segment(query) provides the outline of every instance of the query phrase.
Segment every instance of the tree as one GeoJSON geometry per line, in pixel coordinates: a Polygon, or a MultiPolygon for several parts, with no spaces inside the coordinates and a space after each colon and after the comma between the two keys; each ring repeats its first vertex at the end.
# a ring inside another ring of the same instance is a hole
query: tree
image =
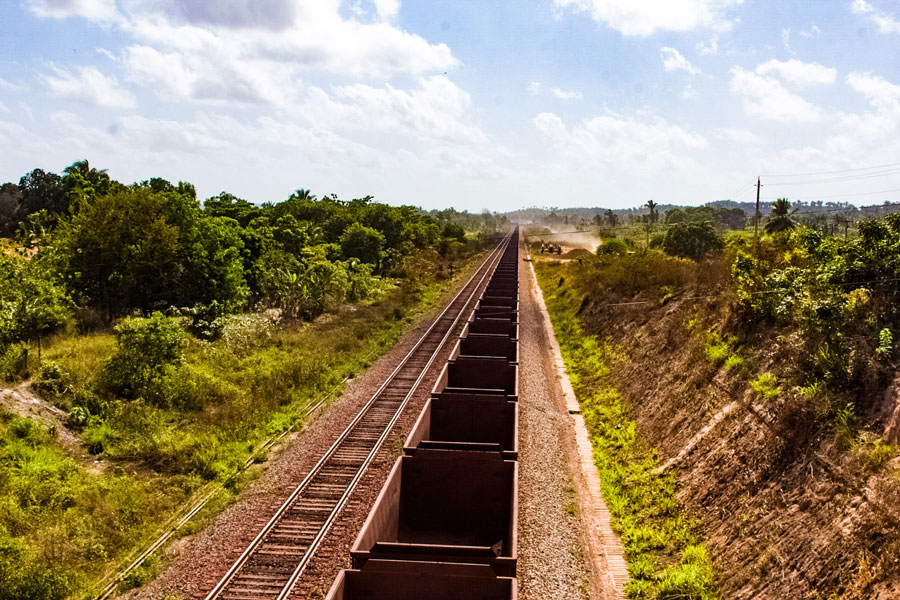
{"type": "Polygon", "coordinates": [[[22,200],[22,194],[18,185],[11,183],[5,183],[0,188],[0,236],[9,237],[16,231],[21,214],[22,200]]]}
{"type": "Polygon", "coordinates": [[[52,273],[38,258],[30,261],[16,257],[11,257],[0,254],[0,345],[23,341],[37,340],[39,360],[41,355],[42,338],[60,328],[66,321],[69,315],[71,303],[63,286],[54,280],[52,273]]]}
{"type": "Polygon", "coordinates": [[[22,209],[23,217],[41,210],[45,210],[54,215],[63,215],[67,209],[67,197],[62,177],[54,173],[47,173],[40,169],[35,169],[19,179],[19,185],[22,195],[22,209]]]}
{"type": "Polygon", "coordinates": [[[451,239],[461,243],[465,241],[465,231],[462,226],[454,223],[448,223],[444,225],[441,234],[444,239],[451,239]]]}
{"type": "Polygon", "coordinates": [[[372,264],[377,266],[380,262],[382,249],[385,242],[384,236],[377,230],[358,223],[352,223],[344,232],[339,239],[344,259],[356,258],[363,262],[372,264]]]}
{"type": "Polygon", "coordinates": [[[650,211],[649,216],[649,222],[651,225],[656,223],[658,218],[658,213],[656,209],[657,203],[650,199],[646,204],[650,211]]]}
{"type": "Polygon", "coordinates": [[[96,306],[109,319],[133,309],[149,312],[154,309],[172,306],[185,307],[216,302],[232,311],[242,305],[247,295],[242,258],[243,244],[238,223],[225,217],[203,217],[192,194],[176,191],[154,192],[149,187],[137,186],[117,190],[84,203],[80,211],[63,222],[58,229],[56,242],[61,270],[82,302],[96,306]]]}
{"type": "Polygon", "coordinates": [[[91,167],[86,159],[74,163],[64,169],[65,175],[62,180],[65,190],[68,210],[78,210],[83,202],[91,200],[96,197],[109,193],[112,187],[112,182],[106,170],[99,170],[91,167]]]}
{"type": "Polygon", "coordinates": [[[673,224],[667,232],[663,242],[663,249],[667,254],[695,260],[700,260],[712,252],[720,249],[724,246],[722,240],[711,223],[705,222],[694,223],[690,222],[673,224]]]}
{"type": "Polygon", "coordinates": [[[604,214],[605,216],[605,220],[609,227],[616,227],[619,223],[619,219],[617,214],[611,209],[607,209],[604,214]]]}
{"type": "Polygon", "coordinates": [[[772,210],[770,216],[765,225],[765,231],[770,234],[780,232],[788,231],[794,229],[798,223],[790,216],[791,210],[791,203],[785,198],[778,198],[772,205],[772,210]]]}

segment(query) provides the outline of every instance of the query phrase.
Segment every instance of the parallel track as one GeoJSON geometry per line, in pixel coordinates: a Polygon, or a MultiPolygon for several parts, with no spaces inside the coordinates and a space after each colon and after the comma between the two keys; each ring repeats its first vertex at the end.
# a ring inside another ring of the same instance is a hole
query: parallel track
{"type": "Polygon", "coordinates": [[[342,433],[207,596],[205,600],[286,600],[391,431],[412,396],[484,282],[488,280],[511,237],[507,236],[488,257],[342,433]]]}

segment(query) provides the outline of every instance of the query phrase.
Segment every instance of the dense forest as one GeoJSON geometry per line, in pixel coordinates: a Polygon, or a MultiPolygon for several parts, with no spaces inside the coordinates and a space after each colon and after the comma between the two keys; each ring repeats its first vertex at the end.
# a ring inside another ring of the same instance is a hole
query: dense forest
{"type": "MultiPolygon", "coordinates": [[[[239,491],[245,467],[265,459],[266,440],[303,426],[310,406],[340,391],[342,385],[393,344],[413,318],[437,302],[449,283],[506,223],[504,217],[391,206],[366,197],[343,202],[333,195],[320,198],[301,188],[282,201],[257,205],[224,192],[200,202],[192,184],[154,178],[126,185],[80,160],[57,174],[36,169],[0,189],[0,380],[5,382],[0,405],[0,598],[43,599],[90,596],[158,532],[167,519],[201,496],[213,493],[210,516],[239,491]]],[[[156,564],[151,560],[122,583],[127,589],[152,576],[156,564]]]]}

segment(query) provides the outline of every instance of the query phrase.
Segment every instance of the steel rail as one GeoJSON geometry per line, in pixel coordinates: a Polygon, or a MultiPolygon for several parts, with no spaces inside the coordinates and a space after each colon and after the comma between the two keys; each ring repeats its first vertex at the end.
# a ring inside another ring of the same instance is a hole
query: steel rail
{"type": "Polygon", "coordinates": [[[206,596],[206,600],[213,600],[220,598],[282,518],[306,489],[315,477],[321,473],[329,461],[367,415],[388,387],[396,380],[398,375],[408,364],[427,338],[437,327],[467,290],[471,290],[468,297],[458,311],[454,319],[407,393],[391,419],[371,449],[313,539],[304,551],[287,582],[277,596],[277,600],[282,600],[289,595],[359,482],[396,423],[410,399],[443,346],[471,303],[481,285],[495,268],[511,237],[507,235],[483,262],[472,276],[429,327],[324,454],[260,531],[217,584],[206,596]],[[472,283],[480,275],[478,281],[472,288],[472,283]]]}

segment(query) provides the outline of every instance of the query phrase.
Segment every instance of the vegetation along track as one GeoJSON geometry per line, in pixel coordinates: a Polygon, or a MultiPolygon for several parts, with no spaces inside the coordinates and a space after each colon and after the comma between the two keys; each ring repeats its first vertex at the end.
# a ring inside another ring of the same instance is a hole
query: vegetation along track
{"type": "Polygon", "coordinates": [[[488,280],[511,237],[506,236],[439,316],[258,534],[220,581],[207,595],[207,600],[287,599],[330,529],[431,365],[484,282],[488,280]]]}

